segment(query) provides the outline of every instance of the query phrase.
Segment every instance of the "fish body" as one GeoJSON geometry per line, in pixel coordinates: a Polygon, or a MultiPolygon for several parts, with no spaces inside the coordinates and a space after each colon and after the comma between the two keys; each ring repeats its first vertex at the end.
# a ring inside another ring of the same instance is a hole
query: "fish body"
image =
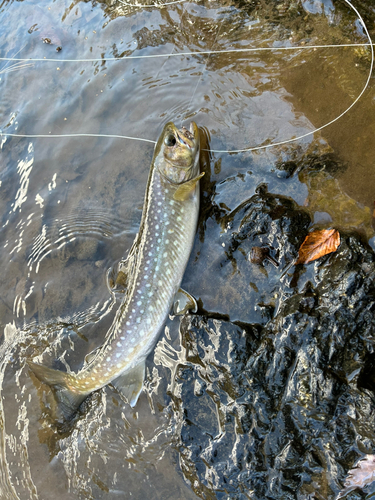
{"type": "Polygon", "coordinates": [[[193,244],[196,231],[199,207],[199,179],[203,176],[199,172],[199,133],[196,124],[192,123],[189,131],[185,129],[178,130],[172,123],[167,123],[156,145],[147,186],[140,229],[125,263],[126,289],[125,295],[103,344],[89,356],[86,365],[77,373],[67,373],[51,369],[29,361],[29,366],[38,378],[52,387],[65,417],[71,417],[81,403],[90,393],[111,383],[124,395],[131,405],[135,405],[142,389],[146,358],[154,347],[180,286],[193,244]]]}

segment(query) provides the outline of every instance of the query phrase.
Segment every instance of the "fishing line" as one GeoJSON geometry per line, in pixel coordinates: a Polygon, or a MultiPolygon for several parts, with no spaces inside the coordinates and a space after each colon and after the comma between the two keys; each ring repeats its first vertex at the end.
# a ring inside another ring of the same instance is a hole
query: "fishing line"
{"type": "Polygon", "coordinates": [[[308,136],[312,135],[334,123],[343,117],[347,113],[351,110],[351,109],[359,100],[362,96],[366,90],[369,84],[371,77],[373,69],[374,63],[374,50],[371,38],[368,31],[365,23],[358,11],[348,0],[344,1],[354,10],[358,17],[367,36],[371,50],[371,61],[369,73],[365,84],[361,92],[349,107],[343,112],[335,118],[324,125],[304,134],[294,138],[283,141],[277,142],[255,147],[251,147],[235,150],[215,150],[211,149],[206,151],[217,153],[237,153],[260,150],[282,145],[302,139],[308,136]]]}
{"type": "Polygon", "coordinates": [[[121,0],[118,1],[124,5],[132,7],[144,7],[148,8],[161,7],[172,5],[179,3],[185,2],[187,0],[177,0],[160,4],[138,4],[136,3],[132,4],[121,0]]]}
{"type": "Polygon", "coordinates": [[[68,138],[83,137],[106,138],[114,138],[134,140],[147,142],[151,143],[156,144],[156,141],[143,138],[119,135],[103,134],[78,133],[66,134],[20,134],[10,133],[4,132],[0,130],[0,136],[5,136],[25,138],[68,138]]]}
{"type": "Polygon", "coordinates": [[[125,56],[121,58],[110,57],[77,59],[38,58],[16,58],[0,57],[0,61],[19,61],[28,62],[32,61],[37,62],[51,62],[56,63],[69,62],[117,62],[135,59],[143,59],[164,58],[182,56],[192,56],[218,54],[255,52],[264,51],[279,51],[302,50],[326,48],[354,47],[369,46],[374,46],[370,39],[369,43],[336,44],[301,46],[271,47],[244,48],[236,49],[230,49],[209,51],[177,52],[163,54],[139,55],[125,56]]]}
{"type": "MultiPolygon", "coordinates": [[[[344,0],[353,10],[358,17],[369,41],[368,43],[341,44],[315,45],[311,46],[265,47],[217,50],[194,52],[187,52],[162,54],[126,56],[120,59],[116,58],[84,59],[65,59],[33,58],[10,58],[0,57],[0,60],[6,61],[35,62],[52,62],[56,63],[67,62],[99,62],[122,61],[130,59],[142,59],[166,57],[187,56],[205,55],[231,53],[239,53],[263,51],[314,50],[324,48],[353,47],[361,47],[370,46],[371,52],[371,61],[369,73],[365,84],[361,92],[348,108],[335,118],[322,126],[299,136],[287,140],[254,147],[249,147],[241,149],[225,150],[214,150],[216,149],[204,150],[215,153],[238,153],[259,150],[282,145],[299,140],[322,130],[342,118],[360,99],[368,87],[371,77],[374,65],[374,50],[370,35],[364,21],[356,8],[351,4],[349,0],[344,0]]],[[[156,141],[143,138],[119,135],[105,134],[86,134],[82,133],[62,134],[17,134],[4,132],[0,129],[0,137],[4,136],[26,138],[66,138],[83,137],[114,138],[134,140],[156,144],[156,141]]],[[[185,0],[180,0],[172,3],[180,3],[185,0]]]]}

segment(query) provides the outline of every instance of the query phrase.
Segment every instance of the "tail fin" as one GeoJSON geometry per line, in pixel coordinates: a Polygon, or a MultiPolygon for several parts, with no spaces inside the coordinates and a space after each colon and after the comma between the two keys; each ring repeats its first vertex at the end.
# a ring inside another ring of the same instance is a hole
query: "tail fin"
{"type": "Polygon", "coordinates": [[[71,389],[71,383],[74,379],[72,375],[62,371],[56,370],[28,361],[28,365],[37,378],[42,382],[51,386],[52,390],[57,401],[60,409],[65,419],[70,420],[77,411],[82,402],[86,399],[87,395],[86,393],[76,392],[71,389]]]}

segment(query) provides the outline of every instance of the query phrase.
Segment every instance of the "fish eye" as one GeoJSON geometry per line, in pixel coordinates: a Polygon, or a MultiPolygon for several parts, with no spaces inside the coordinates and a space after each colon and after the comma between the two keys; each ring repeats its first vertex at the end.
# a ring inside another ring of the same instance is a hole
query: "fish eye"
{"type": "Polygon", "coordinates": [[[171,147],[172,147],[176,145],[176,139],[174,135],[173,134],[169,134],[165,139],[164,142],[166,146],[171,147]]]}

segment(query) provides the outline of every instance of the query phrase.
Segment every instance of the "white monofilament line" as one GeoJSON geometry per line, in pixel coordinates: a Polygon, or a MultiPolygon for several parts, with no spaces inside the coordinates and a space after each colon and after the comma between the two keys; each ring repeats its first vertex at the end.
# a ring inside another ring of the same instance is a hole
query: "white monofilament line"
{"type": "MultiPolygon", "coordinates": [[[[335,118],[322,126],[304,134],[287,140],[255,147],[251,147],[234,150],[203,150],[215,153],[237,153],[254,151],[282,145],[293,142],[311,135],[327,127],[342,118],[360,99],[368,87],[372,74],[374,63],[374,50],[372,41],[366,26],[361,16],[356,8],[347,0],[344,1],[353,9],[361,23],[369,41],[368,43],[344,44],[333,44],[308,46],[266,47],[250,48],[219,50],[195,52],[189,52],[162,54],[126,56],[122,59],[114,58],[88,59],[52,59],[42,58],[38,59],[30,58],[6,58],[0,57],[0,59],[5,61],[36,62],[78,62],[125,61],[129,59],[139,59],[167,57],[185,56],[206,55],[228,53],[240,53],[262,51],[314,50],[322,48],[330,48],[370,46],[371,52],[371,61],[369,73],[365,84],[361,92],[348,108],[335,118]]],[[[61,138],[86,137],[109,138],[115,138],[135,140],[156,144],[156,141],[142,138],[121,135],[77,133],[67,134],[16,134],[4,132],[0,130],[0,136],[5,136],[25,138],[61,138]]],[[[123,4],[140,7],[162,7],[165,5],[171,5],[175,3],[180,3],[186,0],[180,0],[158,5],[133,5],[120,0],[123,4]]]]}
{"type": "Polygon", "coordinates": [[[161,4],[140,4],[136,3],[132,4],[123,0],[119,0],[122,4],[127,6],[134,7],[153,7],[151,8],[169,6],[175,4],[183,2],[187,0],[175,0],[170,2],[166,2],[161,4]]]}
{"type": "Polygon", "coordinates": [[[139,55],[125,56],[120,59],[112,57],[95,58],[75,59],[38,58],[16,58],[0,57],[0,61],[41,62],[48,62],[59,63],[66,62],[70,63],[79,62],[126,62],[127,60],[138,59],[144,59],[165,58],[181,56],[180,57],[219,54],[256,52],[267,51],[282,51],[305,50],[327,48],[360,47],[371,46],[374,44],[370,43],[337,44],[317,45],[292,46],[280,47],[263,47],[217,50],[186,52],[180,52],[146,55],[139,55]]]}

